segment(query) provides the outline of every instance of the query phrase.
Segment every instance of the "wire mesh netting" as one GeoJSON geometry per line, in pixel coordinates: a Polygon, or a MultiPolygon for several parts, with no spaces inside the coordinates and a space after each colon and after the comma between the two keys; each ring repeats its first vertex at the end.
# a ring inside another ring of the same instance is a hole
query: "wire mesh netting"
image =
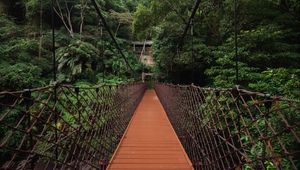
{"type": "Polygon", "coordinates": [[[252,92],[237,88],[229,89],[220,89],[204,88],[193,86],[185,86],[161,84],[156,84],[155,89],[177,134],[188,154],[192,162],[195,169],[247,169],[300,169],[300,102],[279,97],[273,97],[262,93],[252,92]]]}
{"type": "Polygon", "coordinates": [[[103,86],[95,88],[81,88],[64,85],[53,86],[16,92],[0,92],[0,169],[105,169],[123,134],[132,116],[134,111],[141,99],[145,90],[145,85],[141,83],[134,83],[134,84],[110,86],[103,86]]]}

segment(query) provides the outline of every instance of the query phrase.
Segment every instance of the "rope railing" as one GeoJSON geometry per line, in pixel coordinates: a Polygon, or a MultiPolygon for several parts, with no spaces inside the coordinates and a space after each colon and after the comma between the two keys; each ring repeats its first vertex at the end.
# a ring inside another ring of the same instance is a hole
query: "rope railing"
{"type": "Polygon", "coordinates": [[[195,86],[185,86],[162,84],[156,84],[155,89],[177,134],[190,158],[195,169],[203,170],[228,169],[243,169],[247,170],[254,169],[300,169],[300,102],[295,100],[290,100],[279,97],[273,97],[262,93],[252,92],[237,88],[227,89],[223,89],[203,88],[195,86]]]}
{"type": "Polygon", "coordinates": [[[82,88],[65,85],[50,86],[43,88],[27,90],[16,92],[0,92],[0,169],[105,169],[123,134],[132,116],[134,111],[141,99],[146,88],[144,84],[140,83],[132,83],[134,84],[106,86],[91,88],[82,88]]]}

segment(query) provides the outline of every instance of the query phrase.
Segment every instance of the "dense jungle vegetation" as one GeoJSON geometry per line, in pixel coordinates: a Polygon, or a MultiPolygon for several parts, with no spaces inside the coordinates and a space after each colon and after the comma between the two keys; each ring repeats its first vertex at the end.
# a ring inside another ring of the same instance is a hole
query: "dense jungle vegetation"
{"type": "MultiPolygon", "coordinates": [[[[134,33],[140,38],[144,38],[150,33],[151,37],[154,41],[154,56],[157,62],[160,72],[165,79],[179,83],[189,83],[194,82],[201,85],[219,87],[232,87],[235,83],[235,60],[234,37],[234,11],[233,0],[208,0],[202,1],[193,22],[193,37],[190,31],[184,42],[183,50],[177,54],[178,37],[182,35],[185,25],[188,21],[188,17],[191,13],[191,7],[192,1],[184,1],[177,0],[173,1],[152,1],[145,5],[139,5],[135,13],[134,28],[134,33]]],[[[239,84],[247,88],[260,91],[269,92],[275,94],[289,95],[293,94],[299,96],[300,42],[299,36],[300,26],[300,1],[296,0],[239,0],[237,8],[238,51],[240,72],[240,79],[239,84]]]]}
{"type": "MultiPolygon", "coordinates": [[[[222,88],[228,88],[238,84],[247,89],[278,95],[299,100],[300,94],[300,0],[237,0],[237,28],[239,79],[237,83],[236,78],[235,33],[234,14],[234,0],[202,0],[188,33],[183,40],[182,48],[177,48],[192,12],[195,0],[96,0],[100,7],[109,26],[122,49],[133,70],[137,73],[133,75],[115,46],[111,38],[99,19],[94,8],[89,0],[55,0],[55,46],[57,67],[58,73],[57,78],[59,82],[78,85],[113,84],[135,81],[139,81],[143,70],[154,73],[158,81],[179,84],[194,84],[202,86],[222,88]],[[156,63],[155,67],[148,67],[140,63],[139,58],[132,50],[131,41],[144,41],[153,40],[152,52],[156,63]]],[[[13,91],[44,86],[53,83],[53,76],[51,0],[0,0],[0,91],[13,91]]],[[[0,115],[11,109],[11,115],[7,116],[3,124],[15,124],[24,111],[24,103],[18,102],[19,106],[13,109],[0,106],[0,115]]],[[[299,117],[297,108],[277,103],[271,110],[278,110],[283,107],[291,109],[282,113],[289,117],[288,122],[293,125],[298,125],[299,117]]],[[[204,111],[211,108],[227,112],[236,116],[239,111],[235,109],[228,110],[220,108],[209,102],[215,100],[215,93],[207,94],[207,103],[200,105],[204,111]]],[[[76,115],[58,108],[67,122],[72,125],[77,126],[76,115]]],[[[262,154],[263,144],[259,143],[248,151],[253,158],[262,154]]],[[[299,146],[295,139],[289,136],[285,137],[284,144],[299,151],[299,146]]],[[[270,122],[280,129],[285,125],[280,123],[281,117],[277,115],[270,118],[270,122]]],[[[63,95],[59,94],[63,102],[78,105],[79,101],[76,97],[67,98],[63,95]]],[[[265,119],[259,117],[256,122],[259,128],[264,129],[267,123],[265,119]]],[[[0,126],[0,140],[8,135],[9,129],[0,126]]],[[[21,141],[21,134],[16,134],[12,147],[21,141]]],[[[10,103],[9,97],[3,95],[0,101],[10,103]]],[[[237,102],[220,97],[218,102],[237,102]]],[[[249,144],[248,135],[241,135],[245,142],[249,144]]],[[[42,107],[38,105],[27,110],[38,110],[42,107]]],[[[0,158],[5,158],[10,153],[2,152],[0,158]]],[[[113,96],[115,92],[111,89],[106,92],[113,96]]],[[[290,165],[283,160],[283,165],[289,169],[290,165]]],[[[110,102],[109,98],[104,98],[103,103],[110,102]]],[[[104,125],[108,119],[100,119],[104,125]]],[[[54,126],[58,127],[61,122],[57,122],[54,126]]],[[[254,101],[248,105],[256,106],[254,101]]],[[[297,167],[299,167],[299,156],[297,159],[297,167]]],[[[56,105],[52,100],[49,105],[56,105]]],[[[250,117],[244,120],[251,122],[250,117]]],[[[89,115],[87,110],[83,115],[89,115]]],[[[299,127],[295,133],[299,134],[299,127]]],[[[271,164],[269,169],[275,168],[271,164]]],[[[109,113],[113,116],[118,113],[109,113]]],[[[92,109],[86,106],[86,110],[92,109]]],[[[258,111],[252,111],[258,115],[258,111]]],[[[49,134],[53,133],[50,128],[49,134]]],[[[278,143],[275,147],[280,148],[278,143]]],[[[44,99],[49,96],[45,94],[44,99]]]]}
{"type": "MultiPolygon", "coordinates": [[[[195,2],[191,0],[182,1],[178,0],[171,1],[145,0],[117,0],[113,1],[105,0],[96,0],[102,9],[111,29],[115,34],[134,70],[140,74],[143,67],[133,53],[129,41],[150,39],[154,41],[153,49],[156,67],[149,69],[156,73],[159,80],[169,82],[184,84],[194,83],[202,86],[225,87],[232,87],[235,83],[235,65],[233,0],[206,0],[202,1],[193,22],[193,37],[189,29],[181,50],[177,49],[179,40],[184,31],[195,2]]],[[[250,89],[275,94],[299,97],[300,78],[300,0],[239,0],[237,8],[238,49],[240,76],[239,84],[250,89]]],[[[59,81],[72,83],[85,82],[95,84],[105,82],[117,82],[130,81],[132,77],[128,68],[120,56],[104,28],[101,30],[99,20],[94,9],[90,4],[90,1],[83,0],[63,1],[55,1],[55,9],[56,49],[59,75],[58,76],[59,81]]],[[[13,90],[48,85],[52,78],[51,29],[51,0],[2,0],[0,4],[1,17],[0,22],[0,86],[1,90],[13,90]]]]}
{"type": "MultiPolygon", "coordinates": [[[[58,79],[60,82],[73,83],[82,82],[96,84],[104,82],[109,83],[114,83],[130,81],[129,71],[120,55],[117,51],[111,39],[99,20],[94,7],[90,5],[90,1],[80,0],[71,1],[59,0],[55,0],[55,18],[56,50],[58,70],[58,79]]],[[[0,90],[14,90],[48,85],[51,81],[53,76],[52,59],[52,43],[51,0],[9,0],[0,2],[0,37],[1,41],[0,46],[0,90]]],[[[124,52],[135,71],[139,71],[142,67],[138,62],[138,58],[128,49],[132,46],[127,42],[133,39],[132,29],[133,13],[135,11],[137,3],[135,0],[127,1],[117,0],[119,1],[97,0],[102,9],[108,23],[123,48],[124,52]]]]}

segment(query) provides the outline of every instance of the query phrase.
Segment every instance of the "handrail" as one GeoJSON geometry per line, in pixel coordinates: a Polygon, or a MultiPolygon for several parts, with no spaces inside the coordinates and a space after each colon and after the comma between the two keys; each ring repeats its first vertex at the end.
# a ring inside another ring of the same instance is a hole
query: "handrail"
{"type": "Polygon", "coordinates": [[[91,168],[103,170],[105,169],[131,118],[135,109],[139,103],[146,88],[145,84],[141,83],[130,83],[119,85],[101,85],[97,87],[78,87],[71,85],[58,84],[40,88],[31,89],[15,92],[0,92],[0,169],[70,169],[91,168]]]}
{"type": "Polygon", "coordinates": [[[300,100],[287,98],[282,96],[275,96],[277,95],[270,96],[270,94],[254,91],[244,89],[239,86],[238,86],[231,88],[221,88],[207,87],[203,87],[197,86],[193,84],[189,85],[183,85],[177,84],[177,85],[170,83],[163,83],[166,85],[173,87],[178,87],[187,88],[191,87],[203,90],[205,90],[217,92],[231,92],[235,90],[239,92],[240,94],[249,95],[253,95],[263,97],[267,97],[267,96],[274,100],[278,100],[287,101],[296,102],[300,103],[300,100]]]}
{"type": "Polygon", "coordinates": [[[264,94],[259,92],[254,92],[238,88],[240,87],[226,89],[206,88],[193,85],[177,85],[156,83],[155,89],[160,99],[177,134],[185,148],[196,170],[211,169],[299,169],[300,160],[296,157],[300,152],[299,148],[300,140],[299,132],[300,122],[300,102],[296,100],[264,94]]]}

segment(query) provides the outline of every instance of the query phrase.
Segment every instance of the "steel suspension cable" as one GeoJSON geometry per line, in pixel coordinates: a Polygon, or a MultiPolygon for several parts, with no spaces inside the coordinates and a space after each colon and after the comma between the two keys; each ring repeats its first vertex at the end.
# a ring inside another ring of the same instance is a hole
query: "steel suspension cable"
{"type": "Polygon", "coordinates": [[[198,9],[200,5],[201,1],[202,0],[197,0],[193,8],[193,10],[191,16],[189,18],[188,22],[182,35],[180,39],[179,38],[179,43],[177,45],[177,53],[174,54],[172,58],[172,65],[174,60],[175,56],[178,54],[178,50],[180,53],[180,49],[181,50],[184,43],[184,40],[188,32],[188,31],[190,28],[195,16],[198,9]]]}
{"type": "Polygon", "coordinates": [[[98,15],[102,22],[104,27],[105,27],[113,41],[115,45],[115,46],[121,55],[129,69],[131,70],[133,77],[134,75],[134,71],[127,59],[125,55],[119,45],[108,25],[103,15],[102,14],[100,9],[95,0],[91,0],[92,3],[98,15]]]}
{"type": "Polygon", "coordinates": [[[183,45],[184,41],[184,37],[185,38],[188,32],[188,30],[189,30],[194,19],[197,11],[200,5],[201,1],[202,0],[197,0],[195,4],[191,15],[186,26],[183,34],[182,35],[178,44],[178,48],[181,49],[183,45]]]}

